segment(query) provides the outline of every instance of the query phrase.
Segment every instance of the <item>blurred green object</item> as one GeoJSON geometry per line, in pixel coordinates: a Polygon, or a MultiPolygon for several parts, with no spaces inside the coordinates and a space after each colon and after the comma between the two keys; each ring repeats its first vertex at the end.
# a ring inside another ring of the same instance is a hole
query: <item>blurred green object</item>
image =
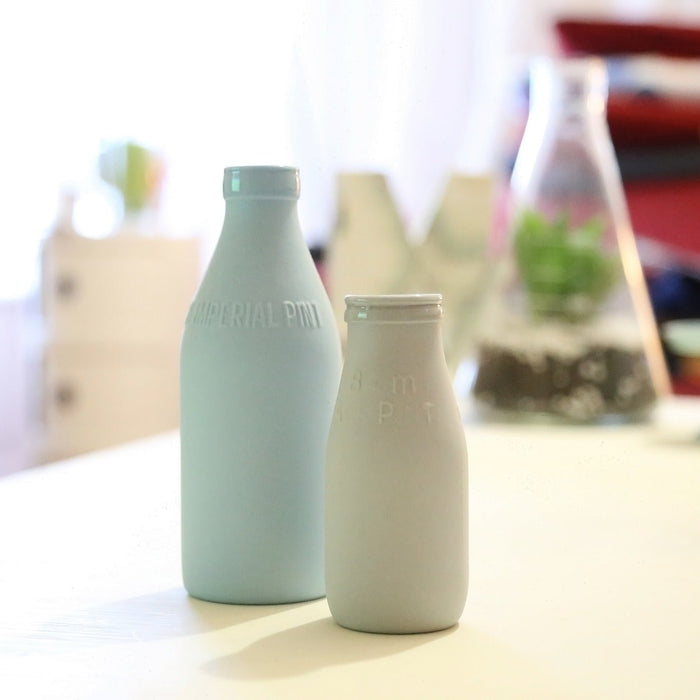
{"type": "Polygon", "coordinates": [[[532,310],[536,315],[561,317],[571,321],[577,321],[591,316],[615,285],[620,271],[620,262],[617,255],[608,254],[602,247],[603,224],[593,217],[578,227],[571,227],[566,215],[560,215],[553,221],[549,221],[539,212],[529,209],[523,212],[515,228],[514,248],[517,262],[528,296],[532,310]]]}
{"type": "Polygon", "coordinates": [[[162,161],[156,153],[132,141],[113,143],[101,153],[99,160],[99,172],[103,180],[117,189],[122,195],[125,213],[139,212],[156,203],[163,172],[162,161]]]}

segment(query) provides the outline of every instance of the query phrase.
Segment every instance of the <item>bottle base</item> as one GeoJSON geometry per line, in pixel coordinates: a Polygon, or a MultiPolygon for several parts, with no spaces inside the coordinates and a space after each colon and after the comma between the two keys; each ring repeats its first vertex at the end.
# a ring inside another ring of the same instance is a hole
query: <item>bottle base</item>
{"type": "Polygon", "coordinates": [[[375,634],[398,635],[407,635],[439,632],[453,627],[458,624],[465,607],[465,600],[457,601],[452,605],[444,606],[442,611],[428,601],[406,600],[403,605],[392,605],[392,601],[382,601],[376,596],[368,606],[355,607],[339,603],[332,594],[328,601],[329,609],[334,620],[339,626],[355,631],[375,634]]]}
{"type": "Polygon", "coordinates": [[[254,606],[283,605],[308,602],[321,599],[325,597],[325,592],[304,594],[296,593],[292,593],[288,595],[268,596],[250,595],[218,594],[214,592],[198,591],[194,591],[185,586],[185,589],[190,597],[201,601],[220,604],[254,606]]]}
{"type": "Polygon", "coordinates": [[[418,624],[414,625],[408,624],[364,624],[360,623],[356,624],[346,621],[341,621],[334,617],[335,622],[341,627],[353,631],[372,634],[389,635],[408,635],[436,633],[450,629],[459,624],[458,620],[447,622],[436,622],[432,624],[418,624]]]}

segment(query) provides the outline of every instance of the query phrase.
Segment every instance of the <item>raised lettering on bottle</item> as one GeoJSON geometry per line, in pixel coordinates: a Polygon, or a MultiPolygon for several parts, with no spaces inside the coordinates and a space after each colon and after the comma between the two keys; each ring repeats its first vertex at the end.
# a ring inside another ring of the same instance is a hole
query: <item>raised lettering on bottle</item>
{"type": "Polygon", "coordinates": [[[229,328],[268,329],[282,327],[308,329],[319,329],[323,326],[317,302],[306,300],[285,300],[280,302],[260,301],[198,301],[191,305],[186,321],[186,325],[210,328],[229,328]]]}
{"type": "Polygon", "coordinates": [[[397,403],[392,401],[380,400],[378,404],[377,418],[380,425],[393,424],[405,425],[425,423],[429,424],[433,423],[434,418],[434,414],[433,410],[435,406],[434,402],[426,401],[419,403],[397,403]]]}

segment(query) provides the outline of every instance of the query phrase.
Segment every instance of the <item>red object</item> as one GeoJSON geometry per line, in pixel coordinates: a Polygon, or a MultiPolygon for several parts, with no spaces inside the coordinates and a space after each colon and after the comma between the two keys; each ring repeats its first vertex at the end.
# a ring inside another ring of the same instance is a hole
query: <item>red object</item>
{"type": "MultiPolygon", "coordinates": [[[[590,54],[604,56],[647,54],[688,58],[700,57],[700,27],[684,25],[658,24],[568,18],[556,21],[554,27],[562,51],[565,55],[578,54],[590,54]]],[[[700,142],[700,99],[682,98],[660,95],[611,93],[608,99],[608,122],[615,147],[634,145],[649,146],[700,142]]]]}
{"type": "Polygon", "coordinates": [[[674,377],[672,380],[672,393],[678,395],[685,395],[689,396],[700,395],[700,380],[695,380],[695,381],[685,378],[680,378],[674,377]]]}
{"type": "Polygon", "coordinates": [[[677,249],[700,255],[700,179],[681,179],[660,181],[633,181],[624,183],[624,187],[633,228],[636,234],[646,236],[677,249]]]}
{"type": "Polygon", "coordinates": [[[692,58],[700,56],[700,28],[684,25],[640,23],[569,18],[560,20],[555,23],[555,29],[564,52],[570,54],[595,54],[605,56],[626,54],[654,53],[672,57],[692,58]]]}
{"type": "Polygon", "coordinates": [[[667,98],[643,95],[611,93],[608,100],[607,118],[612,139],[616,147],[636,145],[651,146],[684,144],[700,142],[700,100],[691,99],[667,98]]]}

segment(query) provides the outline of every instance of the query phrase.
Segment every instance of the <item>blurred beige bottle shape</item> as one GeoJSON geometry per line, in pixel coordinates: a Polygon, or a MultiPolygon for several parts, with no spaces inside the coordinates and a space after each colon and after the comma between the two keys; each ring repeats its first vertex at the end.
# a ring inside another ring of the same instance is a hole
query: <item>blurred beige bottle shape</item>
{"type": "Polygon", "coordinates": [[[338,327],[344,342],[346,335],[344,319],[345,305],[344,297],[348,294],[386,294],[406,291],[410,274],[412,251],[405,237],[403,224],[384,174],[376,172],[341,172],[336,177],[337,199],[337,215],[335,229],[330,241],[326,268],[328,289],[338,327]]]}
{"type": "Polygon", "coordinates": [[[444,319],[443,332],[446,357],[449,369],[453,374],[461,360],[474,354],[474,332],[475,322],[488,282],[490,271],[487,262],[487,247],[493,209],[493,181],[490,176],[454,173],[449,176],[444,191],[425,238],[417,251],[418,272],[416,278],[417,287],[424,289],[439,289],[443,296],[444,319]]]}

